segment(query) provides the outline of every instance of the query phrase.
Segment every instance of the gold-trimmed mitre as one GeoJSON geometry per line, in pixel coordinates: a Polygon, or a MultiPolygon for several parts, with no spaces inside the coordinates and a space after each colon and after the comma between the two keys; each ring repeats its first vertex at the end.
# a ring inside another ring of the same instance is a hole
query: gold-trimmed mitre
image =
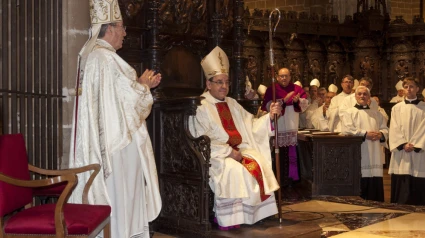
{"type": "Polygon", "coordinates": [[[90,6],[90,10],[91,24],[102,24],[115,22],[122,21],[122,17],[118,2],[118,0],[90,0],[89,2],[90,6]]]}
{"type": "Polygon", "coordinates": [[[206,56],[205,56],[201,62],[202,67],[207,80],[215,76],[223,74],[228,75],[229,73],[229,61],[227,56],[225,52],[218,46],[217,46],[206,56]]]}

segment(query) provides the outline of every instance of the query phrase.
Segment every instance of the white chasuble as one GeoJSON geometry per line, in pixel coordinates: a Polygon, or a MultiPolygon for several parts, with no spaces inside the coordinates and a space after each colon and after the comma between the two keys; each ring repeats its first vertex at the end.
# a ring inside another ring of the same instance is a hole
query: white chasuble
{"type": "MultiPolygon", "coordinates": [[[[139,237],[149,237],[148,223],[157,217],[162,206],[159,192],[156,168],[151,142],[148,133],[145,120],[150,113],[153,101],[149,87],[138,83],[135,70],[116,54],[114,48],[105,41],[98,39],[94,48],[88,57],[85,68],[81,96],[79,97],[77,122],[74,117],[72,133],[69,166],[73,168],[95,163],[99,163],[102,167],[100,172],[96,177],[89,191],[89,204],[109,204],[112,208],[111,224],[112,228],[112,237],[129,237],[135,235],[139,237]]],[[[73,203],[81,203],[83,189],[90,175],[88,172],[78,175],[79,182],[69,200],[73,203]]]]}
{"type": "Polygon", "coordinates": [[[389,169],[389,174],[406,175],[410,175],[416,177],[425,177],[425,155],[424,151],[425,147],[425,102],[419,102],[417,105],[413,104],[407,104],[403,101],[393,106],[391,114],[390,129],[389,148],[392,154],[389,169]],[[404,149],[398,150],[399,146],[406,143],[410,143],[414,145],[414,147],[423,149],[417,153],[416,151],[409,152],[404,151],[404,149]]]}
{"type": "Polygon", "coordinates": [[[255,160],[261,168],[264,185],[264,193],[271,196],[266,200],[261,202],[259,185],[255,179],[242,164],[227,156],[232,152],[232,147],[227,144],[229,137],[227,133],[223,127],[215,103],[221,102],[210,95],[209,91],[201,95],[206,98],[201,101],[202,105],[198,107],[196,116],[190,118],[189,125],[191,134],[196,137],[203,135],[209,136],[211,143],[211,153],[209,173],[210,177],[209,184],[215,196],[215,205],[214,207],[218,221],[221,226],[231,226],[239,224],[252,224],[266,217],[273,215],[277,213],[277,207],[275,202],[274,193],[279,187],[272,170],[271,153],[269,143],[269,139],[273,134],[271,129],[269,113],[257,119],[236,102],[237,101],[226,96],[225,101],[228,105],[235,125],[242,138],[242,142],[238,147],[242,155],[255,160]]]}
{"type": "Polygon", "coordinates": [[[383,173],[382,156],[385,156],[382,152],[381,146],[387,147],[388,133],[388,128],[386,124],[386,121],[379,111],[371,109],[364,109],[360,110],[354,107],[345,110],[344,119],[343,133],[348,135],[365,136],[367,131],[378,131],[382,133],[385,138],[385,142],[381,142],[378,140],[374,141],[366,139],[361,145],[361,169],[362,177],[382,177],[383,173]]]}

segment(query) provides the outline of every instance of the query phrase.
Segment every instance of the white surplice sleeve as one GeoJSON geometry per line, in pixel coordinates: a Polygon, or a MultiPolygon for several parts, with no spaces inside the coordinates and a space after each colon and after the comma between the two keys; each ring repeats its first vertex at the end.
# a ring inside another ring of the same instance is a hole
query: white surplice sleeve
{"type": "Polygon", "coordinates": [[[360,111],[356,110],[356,111],[349,110],[344,112],[344,124],[343,131],[342,131],[344,134],[358,136],[363,136],[365,135],[367,131],[358,127],[356,122],[360,122],[358,121],[361,120],[359,113],[358,112],[360,111]]]}
{"type": "Polygon", "coordinates": [[[392,153],[394,150],[398,150],[397,147],[408,142],[408,141],[404,134],[400,124],[399,123],[401,120],[398,109],[400,109],[397,107],[392,108],[390,124],[389,135],[389,149],[392,153]]]}
{"type": "Polygon", "coordinates": [[[192,116],[190,120],[189,128],[191,133],[194,137],[198,137],[204,135],[208,136],[211,141],[211,158],[226,158],[232,152],[233,148],[227,144],[225,140],[219,139],[224,137],[226,135],[220,135],[222,134],[219,129],[220,124],[219,124],[210,117],[210,112],[208,112],[208,106],[204,105],[197,108],[196,116],[192,116]]]}

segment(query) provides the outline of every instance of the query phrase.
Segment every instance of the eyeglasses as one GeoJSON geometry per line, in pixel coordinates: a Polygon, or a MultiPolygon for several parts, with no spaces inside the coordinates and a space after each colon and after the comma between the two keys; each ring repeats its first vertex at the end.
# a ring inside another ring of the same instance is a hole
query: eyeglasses
{"type": "Polygon", "coordinates": [[[345,81],[341,83],[348,84],[353,84],[353,82],[351,81],[345,81]]]}
{"type": "Polygon", "coordinates": [[[222,87],[223,86],[225,85],[230,86],[231,82],[229,81],[214,81],[210,80],[211,83],[214,83],[222,87]]]}
{"type": "Polygon", "coordinates": [[[284,74],[282,75],[278,75],[278,77],[283,79],[285,77],[289,77],[289,75],[288,74],[284,74]]]}

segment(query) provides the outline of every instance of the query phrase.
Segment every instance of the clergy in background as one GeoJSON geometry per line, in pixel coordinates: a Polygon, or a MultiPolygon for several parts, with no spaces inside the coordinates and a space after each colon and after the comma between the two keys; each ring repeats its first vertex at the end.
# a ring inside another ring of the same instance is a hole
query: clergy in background
{"type": "Polygon", "coordinates": [[[280,148],[280,164],[282,173],[281,180],[281,185],[289,185],[294,181],[299,180],[297,155],[296,151],[298,127],[299,127],[299,113],[304,111],[308,106],[307,95],[301,87],[292,83],[290,71],[286,68],[281,68],[278,73],[277,83],[274,84],[267,89],[261,108],[265,111],[269,111],[269,106],[273,100],[272,95],[273,87],[275,87],[276,99],[280,100],[283,104],[282,116],[278,120],[278,144],[280,148]]]}
{"type": "MultiPolygon", "coordinates": [[[[111,237],[129,238],[134,237],[149,238],[149,222],[153,220],[158,216],[162,206],[153,151],[146,124],[146,119],[150,113],[153,101],[150,89],[157,86],[161,79],[161,75],[149,70],[145,71],[141,77],[137,76],[136,71],[117,54],[116,50],[120,49],[126,34],[117,0],[104,1],[90,0],[90,11],[92,24],[90,37],[79,54],[79,66],[77,82],[78,92],[75,103],[70,153],[69,167],[74,168],[96,163],[102,166],[101,170],[94,180],[88,194],[89,204],[108,204],[112,207],[111,218],[111,237]]],[[[81,203],[84,186],[88,180],[90,173],[78,174],[78,183],[69,200],[73,203],[81,203]]]]}
{"type": "Polygon", "coordinates": [[[383,174],[382,155],[381,145],[387,146],[388,128],[386,124],[386,121],[380,112],[376,110],[371,110],[368,104],[371,98],[369,89],[365,86],[358,86],[355,92],[356,104],[352,107],[347,109],[344,113],[344,120],[343,133],[348,135],[361,136],[363,137],[364,141],[361,145],[361,172],[362,176],[361,181],[361,197],[367,200],[384,201],[383,174]]]}
{"type": "Polygon", "coordinates": [[[320,97],[319,99],[318,93],[320,85],[320,83],[318,79],[313,79],[310,83],[309,91],[310,93],[310,102],[306,110],[300,114],[299,120],[300,120],[299,124],[299,128],[313,128],[313,126],[311,122],[311,116],[314,110],[318,108],[321,104],[322,102],[320,97]]]}
{"type": "Polygon", "coordinates": [[[334,97],[332,98],[331,102],[327,111],[327,116],[329,120],[329,122],[328,126],[330,131],[333,132],[341,132],[341,123],[339,115],[339,107],[342,103],[344,99],[352,93],[352,89],[354,81],[353,77],[350,75],[345,75],[341,82],[342,92],[334,97]]]}
{"type": "Polygon", "coordinates": [[[397,95],[393,97],[390,101],[390,103],[396,103],[400,102],[404,100],[404,94],[405,92],[403,86],[403,81],[399,80],[395,86],[395,87],[397,91],[397,95]]]}
{"type": "Polygon", "coordinates": [[[229,80],[229,62],[226,54],[218,45],[200,62],[206,78],[206,91],[200,96],[205,97],[197,109],[196,116],[190,118],[189,127],[192,135],[196,137],[203,135],[209,136],[211,143],[210,166],[209,171],[210,179],[209,184],[214,194],[214,213],[220,229],[225,230],[233,228],[238,228],[240,224],[253,224],[262,219],[276,214],[278,210],[276,205],[274,191],[280,189],[273,172],[269,139],[273,134],[271,123],[275,115],[280,115],[282,108],[279,103],[272,103],[271,112],[257,119],[233,99],[227,96],[231,82],[229,80]]]}
{"type": "MultiPolygon", "coordinates": [[[[346,110],[356,105],[357,101],[357,100],[354,93],[344,98],[342,102],[339,106],[338,111],[339,117],[342,122],[344,121],[344,115],[346,110]]],[[[373,84],[372,80],[368,77],[362,77],[359,82],[359,86],[364,86],[368,88],[370,93],[371,89],[372,91],[373,84]]],[[[368,103],[370,109],[374,110],[378,110],[378,105],[376,101],[373,98],[369,97],[370,101],[368,103]]],[[[341,131],[342,133],[343,129],[344,124],[342,123],[341,122],[341,131]]]]}
{"type": "Polygon", "coordinates": [[[416,95],[419,90],[419,83],[417,79],[410,77],[403,79],[403,87],[405,91],[405,100],[393,106],[391,114],[389,137],[389,148],[391,152],[391,157],[389,169],[389,174],[391,174],[391,202],[395,203],[417,205],[425,205],[425,155],[424,151],[425,145],[425,102],[418,100],[416,95]]]}
{"type": "Polygon", "coordinates": [[[324,104],[315,110],[314,111],[311,117],[311,121],[313,126],[315,129],[319,129],[321,131],[329,131],[328,122],[328,118],[326,114],[327,111],[329,106],[332,99],[336,94],[337,93],[333,92],[329,91],[326,95],[324,104]]]}

